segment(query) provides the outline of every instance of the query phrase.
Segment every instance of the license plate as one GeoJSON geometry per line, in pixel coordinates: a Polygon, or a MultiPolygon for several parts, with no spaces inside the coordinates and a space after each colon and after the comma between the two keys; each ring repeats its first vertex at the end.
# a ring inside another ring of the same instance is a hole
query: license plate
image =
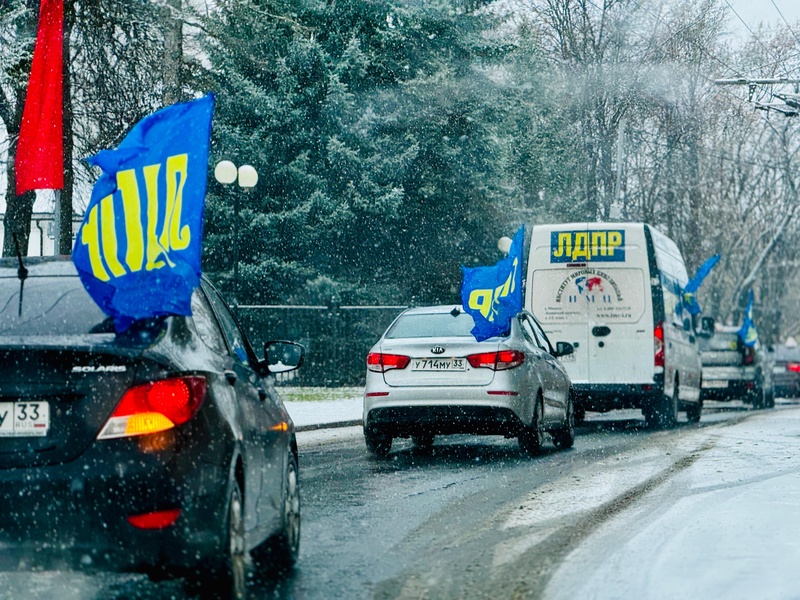
{"type": "Polygon", "coordinates": [[[412,360],[412,370],[419,371],[466,371],[466,360],[463,358],[422,358],[412,360]]]}
{"type": "Polygon", "coordinates": [[[702,380],[702,388],[727,388],[729,383],[725,380],[702,380]]]}
{"type": "Polygon", "coordinates": [[[47,435],[50,423],[49,403],[45,401],[19,401],[15,402],[0,402],[0,437],[43,437],[47,435]]]}

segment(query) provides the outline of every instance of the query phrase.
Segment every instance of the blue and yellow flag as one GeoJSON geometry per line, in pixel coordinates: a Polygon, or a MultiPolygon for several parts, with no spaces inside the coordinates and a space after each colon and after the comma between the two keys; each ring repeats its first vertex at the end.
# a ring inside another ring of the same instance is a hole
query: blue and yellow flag
{"type": "Polygon", "coordinates": [[[507,257],[498,262],[495,266],[470,268],[462,266],[463,280],[461,291],[462,306],[466,312],[472,315],[475,325],[471,332],[478,342],[499,335],[503,335],[508,331],[512,318],[523,308],[522,279],[524,235],[524,227],[522,225],[514,237],[507,257]]]}
{"type": "Polygon", "coordinates": [[[104,150],[87,160],[91,165],[100,167],[103,172],[95,185],[75,242],[73,261],[88,292],[105,314],[113,317],[118,331],[125,331],[134,320],[163,315],[191,315],[191,295],[201,276],[201,237],[214,96],[210,94],[200,99],[167,107],[139,121],[115,150],[104,150]]]}
{"type": "Polygon", "coordinates": [[[749,300],[744,315],[744,320],[738,334],[744,345],[748,347],[754,347],[758,341],[758,333],[752,318],[752,311],[754,300],[754,294],[751,288],[749,295],[749,300]]]}
{"type": "Polygon", "coordinates": [[[704,280],[719,261],[720,255],[716,254],[703,263],[694,275],[689,281],[683,291],[683,308],[693,315],[701,314],[702,310],[697,302],[697,298],[695,297],[695,293],[702,284],[704,280]]]}

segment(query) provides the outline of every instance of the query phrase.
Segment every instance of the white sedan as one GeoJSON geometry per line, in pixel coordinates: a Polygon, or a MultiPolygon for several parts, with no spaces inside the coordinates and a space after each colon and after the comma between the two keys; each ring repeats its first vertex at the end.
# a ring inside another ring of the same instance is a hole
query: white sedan
{"type": "Polygon", "coordinates": [[[521,450],[532,455],[538,453],[549,432],[557,449],[571,448],[574,442],[574,408],[570,379],[557,357],[572,354],[573,346],[561,341],[555,350],[532,314],[524,310],[514,318],[507,333],[478,343],[470,332],[474,325],[473,318],[458,306],[450,305],[408,309],[399,315],[368,354],[363,418],[366,447],[373,456],[384,457],[390,452],[394,437],[411,437],[417,446],[431,447],[437,434],[479,434],[517,437],[521,450]]]}

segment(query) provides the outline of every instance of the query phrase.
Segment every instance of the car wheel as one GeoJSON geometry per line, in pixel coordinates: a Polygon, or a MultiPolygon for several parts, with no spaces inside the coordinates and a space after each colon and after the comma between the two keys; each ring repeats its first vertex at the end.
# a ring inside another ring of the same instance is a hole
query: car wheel
{"type": "Polygon", "coordinates": [[[764,408],[766,404],[765,391],[763,386],[757,385],[750,393],[750,401],[752,405],[753,409],[759,410],[764,408]]]}
{"type": "Polygon", "coordinates": [[[543,421],[543,402],[542,397],[540,394],[535,401],[533,421],[530,426],[525,426],[520,433],[518,437],[518,443],[521,450],[526,454],[530,456],[536,455],[540,453],[543,443],[544,436],[543,421]]]}
{"type": "Polygon", "coordinates": [[[199,573],[197,578],[188,582],[190,595],[198,594],[200,598],[231,598],[237,600],[245,599],[249,563],[245,545],[244,515],[241,489],[238,482],[233,482],[231,486],[226,523],[224,555],[219,563],[209,565],[209,569],[204,569],[199,573]]]}
{"type": "Polygon", "coordinates": [[[689,405],[686,410],[687,418],[690,423],[695,423],[700,422],[703,405],[703,400],[698,398],[698,401],[689,405]]]}
{"type": "Polygon", "coordinates": [[[671,396],[663,395],[657,405],[651,408],[645,412],[645,417],[649,425],[656,428],[667,429],[673,428],[677,425],[678,415],[679,387],[679,381],[676,379],[673,386],[673,392],[671,396]]]}
{"type": "Polygon", "coordinates": [[[562,428],[553,431],[552,436],[553,442],[556,447],[561,450],[565,450],[573,447],[575,435],[574,429],[575,421],[575,415],[573,395],[570,390],[568,396],[565,414],[565,422],[562,428]]]}
{"type": "Polygon", "coordinates": [[[281,524],[281,530],[253,553],[254,558],[259,567],[271,575],[290,572],[296,563],[299,555],[301,524],[299,473],[297,459],[294,453],[290,449],[287,461],[287,469],[282,497],[281,524]]]}
{"type": "Polygon", "coordinates": [[[771,409],[775,407],[775,395],[774,390],[771,386],[767,392],[765,403],[765,408],[771,409]]]}
{"type": "Polygon", "coordinates": [[[419,435],[412,436],[412,441],[416,447],[422,450],[430,450],[434,443],[436,437],[432,434],[421,434],[419,435]]]}
{"type": "Polygon", "coordinates": [[[578,407],[574,407],[574,423],[576,426],[585,423],[586,413],[585,409],[578,407]]]}
{"type": "Polygon", "coordinates": [[[370,455],[376,458],[385,458],[390,452],[392,444],[392,436],[385,432],[381,429],[373,425],[370,425],[364,428],[364,436],[367,449],[370,455]]]}

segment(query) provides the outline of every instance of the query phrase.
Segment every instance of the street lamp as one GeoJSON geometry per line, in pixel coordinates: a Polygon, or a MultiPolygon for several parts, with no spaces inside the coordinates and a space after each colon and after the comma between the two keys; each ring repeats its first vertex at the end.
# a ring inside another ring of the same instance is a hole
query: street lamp
{"type": "MultiPolygon", "coordinates": [[[[224,185],[228,185],[238,180],[238,184],[247,194],[257,183],[258,179],[258,175],[254,167],[250,165],[241,165],[238,169],[232,161],[224,160],[217,163],[214,172],[215,179],[220,183],[224,185]]],[[[234,195],[233,246],[234,280],[234,303],[238,305],[238,297],[239,293],[238,284],[239,240],[239,193],[234,195]]]]}

